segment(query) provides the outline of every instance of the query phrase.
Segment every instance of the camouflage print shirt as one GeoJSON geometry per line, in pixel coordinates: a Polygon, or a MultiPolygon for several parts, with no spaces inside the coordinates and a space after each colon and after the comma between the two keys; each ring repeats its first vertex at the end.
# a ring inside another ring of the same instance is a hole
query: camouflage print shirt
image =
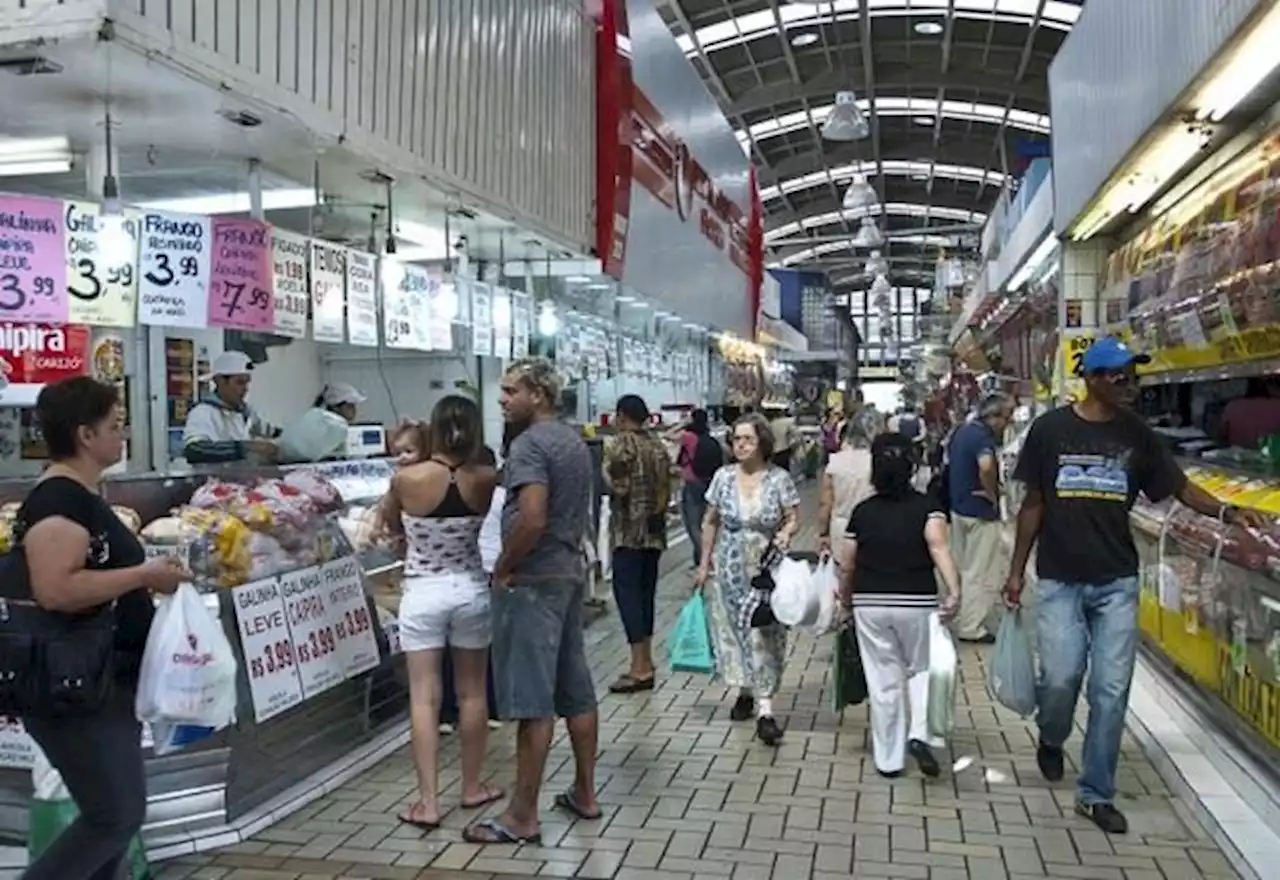
{"type": "Polygon", "coordinates": [[[665,517],[670,497],[671,460],[661,440],[649,430],[624,430],[606,442],[604,449],[604,469],[611,489],[610,534],[615,547],[664,550],[667,546],[665,517]]]}

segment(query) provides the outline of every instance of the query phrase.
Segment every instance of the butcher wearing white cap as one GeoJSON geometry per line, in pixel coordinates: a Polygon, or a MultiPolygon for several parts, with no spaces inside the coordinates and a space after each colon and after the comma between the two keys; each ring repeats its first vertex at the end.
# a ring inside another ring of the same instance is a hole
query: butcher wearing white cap
{"type": "Polygon", "coordinates": [[[225,351],[213,360],[209,373],[200,379],[212,382],[212,393],[204,395],[188,414],[183,434],[184,457],[192,464],[242,462],[251,455],[268,462],[275,459],[277,448],[273,438],[279,436],[279,430],[259,419],[245,402],[254,365],[248,355],[237,351],[225,351]]]}
{"type": "Polygon", "coordinates": [[[310,462],[339,457],[345,452],[349,427],[356,419],[358,406],[367,399],[365,394],[349,384],[336,382],[326,385],[316,397],[312,407],[295,422],[288,425],[279,438],[280,460],[289,463],[310,462]]]}

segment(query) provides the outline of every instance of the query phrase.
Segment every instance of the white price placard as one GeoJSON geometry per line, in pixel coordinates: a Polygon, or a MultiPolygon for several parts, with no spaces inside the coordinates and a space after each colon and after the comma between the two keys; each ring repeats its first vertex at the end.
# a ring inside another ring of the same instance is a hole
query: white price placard
{"type": "Polygon", "coordinates": [[[140,323],[157,326],[205,328],[208,322],[209,282],[211,271],[211,219],[206,216],[150,211],[140,217],[139,296],[138,318],[140,323]]]}
{"type": "Polygon", "coordinates": [[[510,359],[512,343],[512,306],[511,295],[506,289],[494,287],[491,291],[491,309],[493,329],[493,355],[504,360],[510,359]]]}
{"type": "Polygon", "coordinates": [[[6,768],[29,769],[35,764],[36,745],[27,732],[21,719],[12,717],[0,716],[0,767],[6,768]]]}
{"type": "Polygon", "coordinates": [[[65,205],[65,235],[67,250],[67,287],[69,302],[68,323],[102,326],[133,327],[136,315],[138,239],[139,217],[134,211],[117,218],[104,218],[97,203],[68,201],[65,205]]]}
{"type": "Polygon", "coordinates": [[[308,281],[308,266],[310,258],[310,239],[275,228],[273,232],[273,270],[275,314],[274,332],[279,335],[297,338],[305,337],[311,297],[308,281]]]}
{"type": "Polygon", "coordinates": [[[280,578],[274,577],[241,585],[231,591],[256,723],[261,723],[302,702],[304,695],[286,612],[280,578]]]}
{"type": "Polygon", "coordinates": [[[346,678],[353,677],[378,666],[381,660],[368,603],[363,586],[361,566],[355,557],[346,556],[322,566],[323,593],[333,626],[343,673],[346,678]]]}
{"type": "Polygon", "coordinates": [[[531,299],[527,296],[522,294],[512,294],[512,359],[528,358],[531,328],[531,323],[533,319],[531,299]]]}
{"type": "Polygon", "coordinates": [[[492,302],[490,285],[475,281],[471,286],[472,353],[477,356],[490,356],[493,352],[492,302]]]}
{"type": "Polygon", "coordinates": [[[347,253],[346,290],[347,332],[350,345],[376,347],[379,341],[377,297],[376,259],[372,254],[354,250],[347,253]]]}
{"type": "Polygon", "coordinates": [[[453,324],[458,312],[457,301],[457,292],[452,282],[433,280],[428,289],[428,309],[430,317],[428,331],[428,343],[433,350],[448,351],[453,350],[453,324]]]}
{"type": "Polygon", "coordinates": [[[309,567],[280,576],[279,582],[304,699],[309,699],[339,684],[344,680],[334,627],[325,599],[321,567],[309,567]]]}
{"type": "Polygon", "coordinates": [[[316,341],[341,343],[345,341],[345,296],[347,256],[347,248],[313,240],[311,250],[312,337],[316,341]]]}

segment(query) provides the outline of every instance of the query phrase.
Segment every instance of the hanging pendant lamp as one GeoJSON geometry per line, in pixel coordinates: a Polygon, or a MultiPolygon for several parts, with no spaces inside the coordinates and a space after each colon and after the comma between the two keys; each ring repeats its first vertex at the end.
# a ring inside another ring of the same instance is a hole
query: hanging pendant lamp
{"type": "Polygon", "coordinates": [[[869,276],[882,275],[887,274],[889,268],[887,259],[884,258],[880,250],[872,250],[864,265],[864,273],[869,276]]]}
{"type": "Polygon", "coordinates": [[[836,94],[834,107],[821,128],[821,134],[824,139],[839,142],[848,142],[865,139],[869,136],[870,130],[865,115],[857,104],[855,93],[851,91],[843,91],[836,94]]]}
{"type": "Polygon", "coordinates": [[[852,244],[857,247],[874,248],[881,246],[884,240],[882,234],[872,218],[864,217],[861,221],[857,232],[852,240],[852,244]]]}
{"type": "Polygon", "coordinates": [[[879,199],[876,190],[868,182],[865,175],[860,173],[854,175],[852,180],[843,197],[843,208],[847,210],[854,210],[871,207],[879,204],[879,199]]]}

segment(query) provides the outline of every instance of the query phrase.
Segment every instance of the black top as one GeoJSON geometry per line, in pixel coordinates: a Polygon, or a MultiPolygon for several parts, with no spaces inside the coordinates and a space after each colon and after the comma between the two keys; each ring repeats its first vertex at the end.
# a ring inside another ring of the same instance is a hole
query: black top
{"type": "MultiPolygon", "coordinates": [[[[82,526],[91,535],[84,568],[92,570],[109,570],[141,565],[146,559],[142,544],[102,498],[73,479],[55,476],[41,481],[29,493],[18,512],[14,528],[15,545],[21,541],[25,532],[43,519],[60,516],[82,526]]],[[[120,597],[116,604],[116,630],[117,676],[127,679],[136,679],[155,608],[148,591],[141,587],[120,597]]]]}
{"type": "Polygon", "coordinates": [[[1155,432],[1133,412],[1121,411],[1107,422],[1089,422],[1077,415],[1073,407],[1067,405],[1037,418],[1030,430],[1013,476],[1044,497],[1044,517],[1038,537],[1037,572],[1041,578],[1073,583],[1102,584],[1138,574],[1139,564],[1127,514],[1140,491],[1155,503],[1181,491],[1187,479],[1155,432]]]}
{"type": "Polygon", "coordinates": [[[462,465],[451,465],[439,458],[431,457],[430,461],[444,467],[449,471],[450,481],[444,496],[434,509],[425,516],[431,518],[447,518],[470,517],[482,515],[486,512],[472,510],[463,497],[456,480],[456,472],[462,465]]]}
{"type": "Polygon", "coordinates": [[[907,495],[894,498],[876,494],[857,505],[851,516],[847,532],[849,538],[857,542],[854,576],[854,605],[936,606],[938,592],[933,563],[924,534],[925,526],[930,518],[946,518],[941,504],[934,497],[911,490],[907,495]]]}

